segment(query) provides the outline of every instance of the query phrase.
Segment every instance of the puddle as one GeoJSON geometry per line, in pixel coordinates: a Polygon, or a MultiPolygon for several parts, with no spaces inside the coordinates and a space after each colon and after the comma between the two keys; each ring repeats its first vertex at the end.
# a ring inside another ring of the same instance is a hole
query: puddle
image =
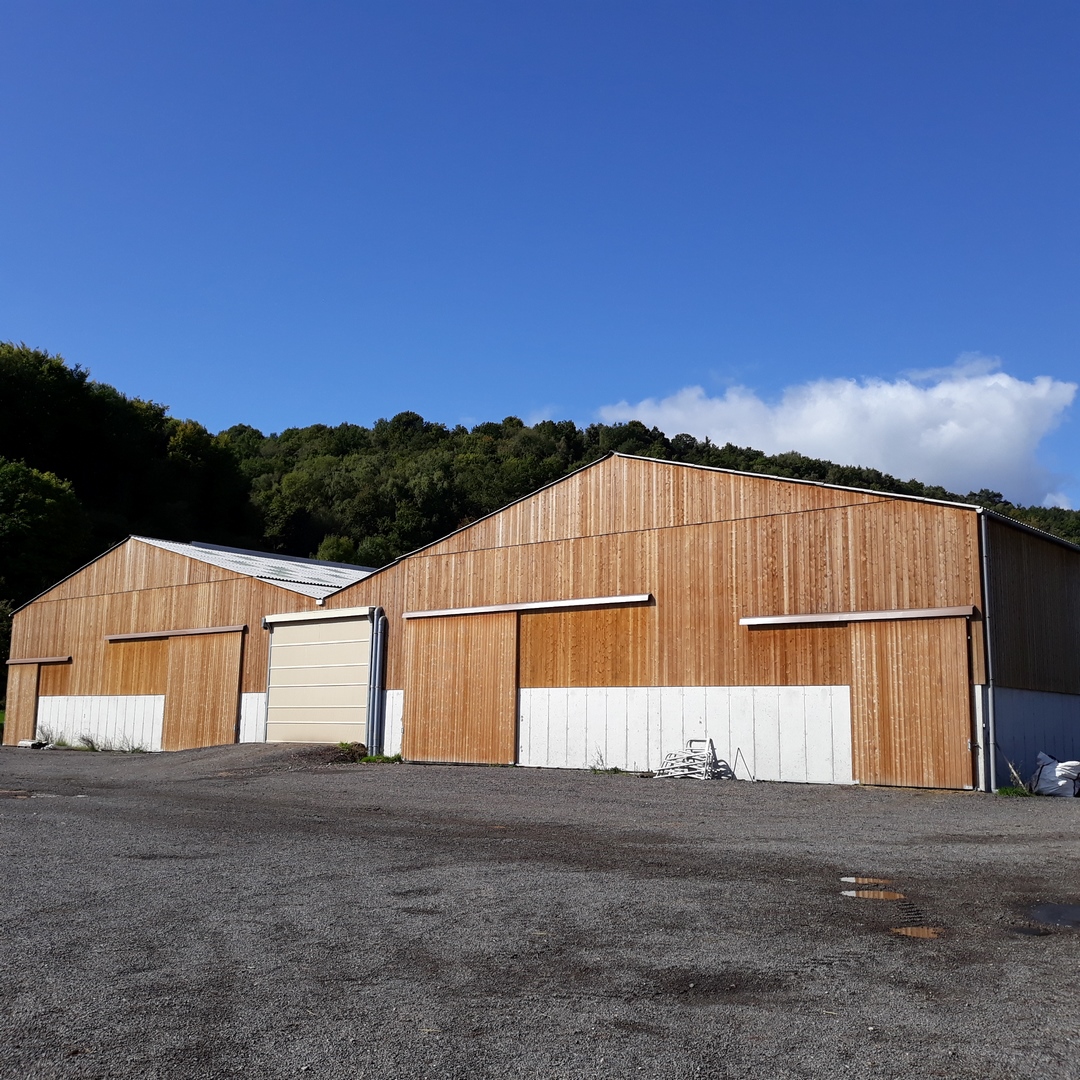
{"type": "MultiPolygon", "coordinates": [[[[875,889],[841,890],[841,895],[852,898],[896,902],[896,909],[901,925],[890,928],[890,932],[902,937],[925,940],[933,940],[944,936],[945,932],[944,928],[928,926],[926,917],[921,910],[899,891],[879,888],[875,889]]],[[[893,883],[891,879],[856,876],[849,876],[839,879],[844,883],[863,885],[884,885],[893,883]]]]}
{"type": "Polygon", "coordinates": [[[1071,928],[1080,928],[1080,904],[1061,904],[1047,903],[1033,906],[1028,912],[1029,917],[1035,922],[1044,925],[1071,928]]]}

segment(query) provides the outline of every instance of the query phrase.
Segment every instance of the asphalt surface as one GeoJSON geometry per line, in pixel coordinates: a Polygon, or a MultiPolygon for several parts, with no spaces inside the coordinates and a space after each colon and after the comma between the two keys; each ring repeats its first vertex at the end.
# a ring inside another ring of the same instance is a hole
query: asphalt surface
{"type": "Polygon", "coordinates": [[[0,892],[0,1078],[416,1077],[1080,1077],[1080,929],[1041,927],[1029,917],[1033,905],[1080,903],[1077,847],[1080,801],[921,791],[645,779],[637,776],[494,768],[329,764],[326,749],[244,746],[152,756],[0,748],[0,892]],[[894,900],[844,897],[842,876],[886,877],[892,883],[863,889],[903,893],[894,900]],[[899,936],[902,927],[939,938],[899,936]]]}

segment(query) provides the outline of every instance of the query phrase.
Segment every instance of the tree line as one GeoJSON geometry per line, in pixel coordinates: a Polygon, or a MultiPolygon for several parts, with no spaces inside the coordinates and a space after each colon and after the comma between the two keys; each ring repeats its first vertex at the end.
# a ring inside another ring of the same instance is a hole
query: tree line
{"type": "Polygon", "coordinates": [[[214,434],[195,421],[171,417],[166,406],[126,395],[58,356],[20,344],[0,343],[0,654],[7,655],[12,610],[131,533],[182,541],[199,540],[379,567],[601,457],[610,451],[897,493],[979,503],[1080,544],[1080,512],[1015,505],[986,489],[961,496],[936,486],[791,452],[777,455],[682,434],[671,436],[638,422],[579,426],[572,421],[543,421],[531,426],[514,417],[473,426],[446,426],[407,411],[367,427],[350,423],[292,428],[270,435],[244,424],[214,434]]]}

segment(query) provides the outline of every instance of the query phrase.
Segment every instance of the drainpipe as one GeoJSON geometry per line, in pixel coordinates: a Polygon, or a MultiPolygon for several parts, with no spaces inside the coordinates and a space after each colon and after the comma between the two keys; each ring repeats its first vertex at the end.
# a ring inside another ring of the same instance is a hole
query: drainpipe
{"type": "Polygon", "coordinates": [[[995,688],[991,624],[991,582],[988,534],[988,518],[981,507],[978,512],[980,523],[980,534],[982,553],[983,614],[987,687],[987,708],[983,723],[984,730],[980,733],[984,746],[984,790],[994,791],[997,787],[996,762],[995,688]]]}
{"type": "Polygon", "coordinates": [[[388,620],[383,609],[379,607],[372,612],[372,642],[369,672],[369,687],[367,717],[367,745],[369,754],[383,754],[385,716],[385,676],[386,642],[388,627],[388,620]]]}

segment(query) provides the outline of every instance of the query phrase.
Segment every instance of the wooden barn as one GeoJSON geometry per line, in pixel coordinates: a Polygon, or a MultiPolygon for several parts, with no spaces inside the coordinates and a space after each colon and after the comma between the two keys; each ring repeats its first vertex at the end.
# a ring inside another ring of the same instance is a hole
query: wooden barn
{"type": "Polygon", "coordinates": [[[692,738],[708,737],[740,775],[782,781],[990,789],[1009,781],[1009,762],[1026,777],[1040,748],[1060,758],[1080,758],[1080,549],[977,507],[613,454],[372,574],[359,568],[131,538],[15,614],[6,742],[41,734],[93,734],[168,749],[242,740],[359,741],[413,761],[649,770],[692,738]]]}
{"type": "MultiPolygon", "coordinates": [[[[326,596],[370,574],[367,568],[284,557],[205,544],[186,544],[132,536],[18,610],[14,615],[4,740],[8,745],[40,736],[75,743],[87,737],[100,746],[171,750],[263,739],[362,737],[367,720],[361,709],[338,710],[327,728],[325,711],[316,725],[300,727],[311,716],[289,717],[293,722],[268,735],[266,710],[269,633],[263,626],[263,617],[281,611],[317,613],[326,596]]],[[[367,684],[366,657],[359,677],[367,684]]]]}
{"type": "Polygon", "coordinates": [[[980,508],[613,454],[331,595],[326,609],[377,606],[386,612],[386,748],[415,761],[654,769],[689,738],[707,736],[740,774],[775,780],[964,788],[997,786],[1009,760],[1028,773],[1040,748],[1061,757],[1080,757],[1080,549],[980,508]]]}

